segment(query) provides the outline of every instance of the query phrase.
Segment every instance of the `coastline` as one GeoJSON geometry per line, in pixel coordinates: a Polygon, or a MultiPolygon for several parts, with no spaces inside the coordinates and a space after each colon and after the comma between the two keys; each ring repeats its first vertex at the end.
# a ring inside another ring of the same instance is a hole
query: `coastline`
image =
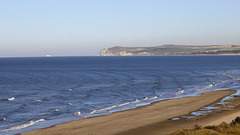
{"type": "MultiPolygon", "coordinates": [[[[179,120],[175,121],[167,119],[171,118],[176,117],[187,114],[200,109],[201,108],[217,102],[223,98],[230,95],[234,94],[237,90],[222,90],[220,91],[215,91],[203,93],[198,96],[190,97],[186,97],[161,101],[156,102],[146,106],[139,107],[135,109],[118,112],[112,114],[94,117],[79,120],[61,124],[58,124],[51,127],[36,130],[19,134],[22,135],[42,135],[40,134],[48,135],[66,134],[71,135],[80,133],[84,135],[92,134],[97,135],[111,135],[116,134],[120,135],[135,134],[139,133],[144,134],[144,133],[149,134],[149,133],[154,134],[154,132],[162,134],[181,127],[184,123],[183,120],[179,120]],[[173,128],[169,128],[170,126],[165,126],[171,124],[173,128]],[[161,127],[161,124],[166,125],[161,127]]],[[[208,116],[204,118],[197,121],[203,121],[202,125],[204,125],[204,121],[208,116]]],[[[191,121],[186,123],[193,128],[191,121]]]]}

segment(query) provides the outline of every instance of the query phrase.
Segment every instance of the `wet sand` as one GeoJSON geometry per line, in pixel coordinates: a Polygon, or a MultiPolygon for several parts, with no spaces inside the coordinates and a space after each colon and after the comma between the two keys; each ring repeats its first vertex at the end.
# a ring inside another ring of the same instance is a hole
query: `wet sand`
{"type": "Polygon", "coordinates": [[[210,115],[195,121],[187,121],[182,119],[175,121],[168,119],[171,118],[176,117],[190,113],[190,112],[198,110],[203,107],[214,103],[219,101],[223,98],[230,95],[235,93],[235,90],[223,90],[219,91],[207,92],[197,96],[191,97],[187,97],[156,102],[150,105],[141,107],[134,109],[115,113],[108,115],[93,117],[56,125],[51,127],[32,131],[20,134],[23,135],[58,135],[62,134],[71,135],[112,135],[116,134],[121,135],[150,135],[158,134],[157,135],[163,134],[176,129],[188,128],[192,128],[197,121],[201,125],[208,125],[208,123],[215,124],[224,121],[223,117],[226,119],[233,118],[239,114],[240,110],[234,109],[233,108],[233,112],[226,111],[221,111],[221,113],[210,115]]]}

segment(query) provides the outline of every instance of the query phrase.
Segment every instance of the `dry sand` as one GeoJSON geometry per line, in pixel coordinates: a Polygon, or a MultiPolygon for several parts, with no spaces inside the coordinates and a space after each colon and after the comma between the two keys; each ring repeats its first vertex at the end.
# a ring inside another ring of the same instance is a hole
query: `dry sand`
{"type": "Polygon", "coordinates": [[[122,135],[152,135],[156,134],[158,135],[166,133],[175,129],[192,128],[194,124],[205,125],[209,123],[213,124],[217,124],[222,122],[225,118],[228,120],[233,119],[238,115],[237,110],[233,112],[224,112],[208,116],[199,120],[195,121],[177,120],[178,121],[167,120],[170,118],[180,116],[197,110],[205,106],[207,106],[220,100],[223,98],[236,92],[235,90],[223,90],[221,91],[207,92],[195,97],[187,97],[156,102],[150,105],[141,107],[134,109],[115,113],[108,115],[89,118],[79,120],[61,124],[56,125],[48,128],[36,130],[20,134],[23,135],[63,135],[61,134],[70,135],[87,135],[91,134],[96,135],[111,135],[115,134],[122,135]]]}

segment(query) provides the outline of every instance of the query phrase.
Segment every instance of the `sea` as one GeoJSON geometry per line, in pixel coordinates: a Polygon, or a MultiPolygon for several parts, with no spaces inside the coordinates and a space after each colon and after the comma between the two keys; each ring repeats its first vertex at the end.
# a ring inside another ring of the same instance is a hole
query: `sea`
{"type": "Polygon", "coordinates": [[[60,123],[102,115],[110,114],[116,112],[136,108],[140,106],[148,105],[154,102],[169,99],[191,96],[195,96],[200,93],[225,89],[233,89],[240,90],[240,56],[142,56],[120,57],[116,56],[110,57],[85,56],[79,57],[35,57],[13,58],[0,58],[0,134],[6,135],[19,133],[47,127],[60,123]]]}

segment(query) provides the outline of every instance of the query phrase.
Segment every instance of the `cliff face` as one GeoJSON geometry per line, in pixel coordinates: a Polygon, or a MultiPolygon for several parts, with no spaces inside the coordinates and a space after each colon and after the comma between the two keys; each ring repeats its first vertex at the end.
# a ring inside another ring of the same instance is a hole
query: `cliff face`
{"type": "Polygon", "coordinates": [[[171,55],[240,55],[240,45],[225,45],[197,46],[176,45],[161,45],[163,46],[149,47],[124,47],[118,46],[110,48],[102,49],[99,54],[98,56],[152,56],[171,55]]]}
{"type": "Polygon", "coordinates": [[[133,56],[133,54],[126,51],[128,49],[125,47],[112,47],[114,48],[109,48],[103,49],[101,50],[98,56],[133,56]]]}
{"type": "Polygon", "coordinates": [[[114,55],[107,47],[106,49],[102,49],[99,54],[99,56],[114,56],[114,55]]]}
{"type": "Polygon", "coordinates": [[[146,52],[145,52],[141,50],[145,50],[143,48],[139,47],[123,47],[117,46],[115,47],[102,49],[99,54],[98,56],[148,56],[153,54],[146,52]],[[139,52],[136,51],[141,51],[139,52]]]}
{"type": "Polygon", "coordinates": [[[133,56],[133,54],[131,53],[125,52],[127,51],[113,52],[107,48],[106,49],[102,49],[99,54],[98,56],[133,56]]]}

